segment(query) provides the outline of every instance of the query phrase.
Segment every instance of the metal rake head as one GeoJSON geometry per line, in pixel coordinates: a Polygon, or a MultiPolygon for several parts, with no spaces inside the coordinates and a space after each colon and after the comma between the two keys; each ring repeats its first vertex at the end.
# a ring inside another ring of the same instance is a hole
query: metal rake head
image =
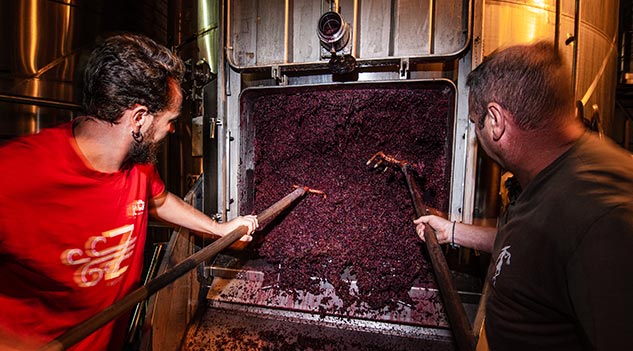
{"type": "Polygon", "coordinates": [[[388,155],[381,151],[379,151],[372,156],[366,163],[366,165],[371,166],[375,169],[382,166],[385,167],[383,172],[387,170],[389,166],[396,167],[402,169],[407,166],[409,162],[402,160],[400,160],[393,156],[388,155]]]}

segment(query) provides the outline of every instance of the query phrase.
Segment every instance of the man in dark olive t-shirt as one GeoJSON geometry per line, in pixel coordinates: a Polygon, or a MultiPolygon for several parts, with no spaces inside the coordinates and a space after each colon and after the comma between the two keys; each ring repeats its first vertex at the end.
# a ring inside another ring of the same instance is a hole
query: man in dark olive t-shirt
{"type": "Polygon", "coordinates": [[[512,173],[522,190],[516,199],[507,206],[496,228],[457,224],[435,216],[424,216],[415,220],[420,235],[427,224],[435,230],[440,243],[451,242],[492,253],[487,285],[485,332],[478,348],[485,346],[492,350],[631,350],[629,336],[633,330],[633,265],[630,260],[633,250],[633,160],[628,152],[601,136],[587,130],[576,114],[569,70],[558,51],[551,43],[539,42],[534,44],[513,46],[492,54],[468,76],[470,114],[481,148],[503,168],[512,173]]]}
{"type": "Polygon", "coordinates": [[[501,218],[494,246],[494,259],[489,276],[491,286],[486,305],[486,327],[488,342],[494,349],[533,350],[549,349],[564,350],[617,350],[622,349],[625,334],[633,330],[633,300],[628,298],[633,292],[633,267],[628,261],[633,244],[633,161],[626,152],[588,132],[584,135],[565,153],[537,175],[514,202],[510,204],[501,218]]]}

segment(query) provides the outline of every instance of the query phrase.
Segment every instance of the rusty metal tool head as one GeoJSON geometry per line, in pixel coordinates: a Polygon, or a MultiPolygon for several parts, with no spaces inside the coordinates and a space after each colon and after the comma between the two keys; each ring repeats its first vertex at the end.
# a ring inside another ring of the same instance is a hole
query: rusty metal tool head
{"type": "Polygon", "coordinates": [[[393,156],[388,155],[381,151],[379,151],[372,156],[367,162],[366,165],[370,165],[373,164],[373,168],[377,168],[381,166],[385,167],[384,171],[386,171],[388,166],[396,166],[401,169],[405,169],[410,163],[403,160],[399,160],[393,156]]]}
{"type": "Polygon", "coordinates": [[[315,189],[305,186],[293,185],[294,188],[303,188],[303,190],[307,193],[315,194],[324,196],[323,197],[323,199],[325,199],[327,198],[327,194],[323,191],[315,189]]]}

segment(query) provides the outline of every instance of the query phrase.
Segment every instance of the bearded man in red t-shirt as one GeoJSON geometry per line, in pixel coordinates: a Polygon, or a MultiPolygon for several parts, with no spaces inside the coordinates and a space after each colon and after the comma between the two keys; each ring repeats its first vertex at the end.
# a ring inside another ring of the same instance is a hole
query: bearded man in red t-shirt
{"type": "MultiPolygon", "coordinates": [[[[167,191],[154,166],[157,143],[174,130],[173,123],[179,114],[183,98],[179,86],[184,74],[184,66],[181,60],[166,48],[141,35],[121,34],[106,39],[92,53],[85,72],[84,103],[86,115],[64,125],[10,141],[0,148],[0,278],[0,349],[24,349],[46,343],[125,296],[139,285],[142,270],[148,211],[161,220],[213,237],[226,235],[240,226],[246,226],[249,234],[241,240],[248,241],[258,224],[255,216],[242,216],[225,223],[218,223],[167,191]]],[[[123,319],[113,321],[74,346],[71,350],[120,350],[123,344],[127,320],[123,319]]]]}

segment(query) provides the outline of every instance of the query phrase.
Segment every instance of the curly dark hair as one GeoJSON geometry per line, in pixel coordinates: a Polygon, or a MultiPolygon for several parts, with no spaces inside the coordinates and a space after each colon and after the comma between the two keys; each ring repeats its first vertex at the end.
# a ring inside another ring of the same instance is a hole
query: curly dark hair
{"type": "Polygon", "coordinates": [[[470,73],[467,79],[467,84],[470,88],[469,97],[470,113],[477,123],[486,113],[488,103],[495,102],[513,114],[515,123],[524,130],[532,130],[563,122],[562,116],[568,115],[570,111],[574,112],[574,96],[571,83],[570,71],[560,54],[551,42],[545,41],[540,41],[532,44],[512,46],[494,53],[488,57],[474,70],[470,73]]]}
{"type": "Polygon", "coordinates": [[[93,50],[88,61],[84,74],[83,103],[86,113],[91,116],[114,124],[118,122],[123,112],[136,104],[147,106],[150,113],[160,112],[170,105],[172,97],[170,93],[170,80],[174,80],[177,84],[181,83],[185,69],[182,60],[165,47],[158,44],[148,37],[138,34],[125,33],[111,36],[107,38],[93,50]]]}

